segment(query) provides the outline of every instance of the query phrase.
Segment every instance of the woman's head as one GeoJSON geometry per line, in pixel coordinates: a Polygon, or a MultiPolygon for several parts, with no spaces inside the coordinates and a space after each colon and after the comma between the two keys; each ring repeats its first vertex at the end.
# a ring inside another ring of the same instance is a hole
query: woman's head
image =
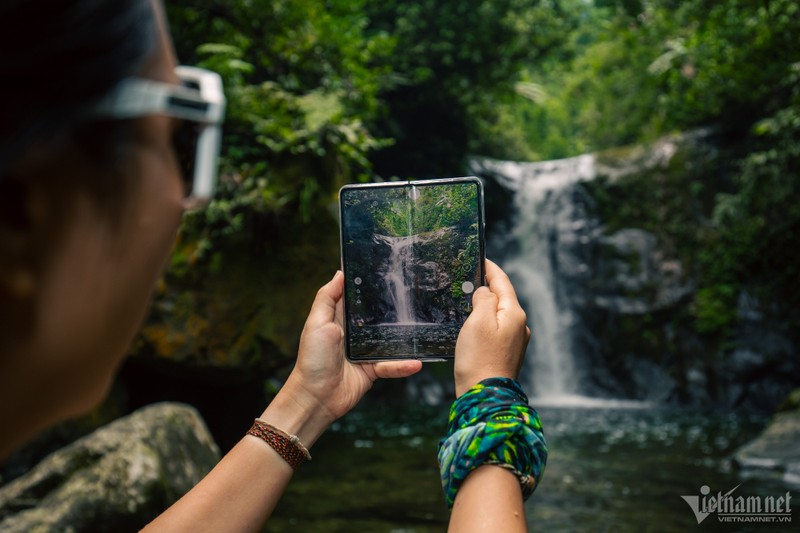
{"type": "Polygon", "coordinates": [[[45,2],[32,0],[5,0],[0,7],[0,20],[4,20],[4,31],[0,33],[0,47],[6,51],[0,76],[0,85],[5,105],[4,118],[0,126],[0,175],[5,175],[13,161],[33,143],[46,139],[54,140],[74,132],[85,120],[92,105],[124,77],[137,73],[154,52],[157,44],[157,31],[152,4],[149,0],[58,0],[45,2]]]}
{"type": "Polygon", "coordinates": [[[4,103],[13,111],[0,125],[0,392],[0,423],[15,423],[13,419],[26,417],[29,432],[94,405],[103,396],[112,374],[144,315],[152,288],[172,245],[182,210],[183,187],[171,139],[178,122],[160,114],[127,120],[98,120],[91,109],[124,78],[131,75],[177,85],[174,55],[160,4],[153,0],[80,0],[64,1],[6,0],[0,8],[0,18],[16,37],[8,44],[9,33],[0,35],[0,43],[12,58],[0,72],[4,103]]]}

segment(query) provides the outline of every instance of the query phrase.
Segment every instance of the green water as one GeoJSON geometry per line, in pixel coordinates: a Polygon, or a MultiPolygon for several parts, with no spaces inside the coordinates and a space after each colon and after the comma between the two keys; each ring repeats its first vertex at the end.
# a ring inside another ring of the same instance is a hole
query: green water
{"type": "MultiPolygon", "coordinates": [[[[765,422],[764,416],[732,413],[702,413],[695,411],[658,408],[586,408],[544,407],[539,410],[551,451],[545,476],[533,497],[525,504],[530,531],[784,531],[792,529],[782,524],[743,525],[721,524],[713,514],[699,525],[682,495],[698,495],[702,484],[724,493],[741,483],[736,495],[780,496],[793,489],[776,478],[746,477],[731,469],[726,457],[739,446],[758,434],[765,422]]],[[[324,531],[437,532],[446,530],[448,514],[443,504],[436,461],[436,444],[446,425],[446,409],[425,407],[376,409],[364,406],[348,415],[319,440],[312,451],[314,458],[297,472],[266,531],[324,531]]],[[[800,521],[800,516],[792,516],[795,528],[800,521]]]]}

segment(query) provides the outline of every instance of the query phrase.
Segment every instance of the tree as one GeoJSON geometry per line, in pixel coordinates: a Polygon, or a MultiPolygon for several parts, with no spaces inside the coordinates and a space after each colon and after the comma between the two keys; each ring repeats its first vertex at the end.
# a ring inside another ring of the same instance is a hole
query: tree
{"type": "Polygon", "coordinates": [[[451,176],[463,173],[465,155],[486,145],[485,140],[498,132],[485,132],[484,126],[499,118],[495,111],[499,101],[514,94],[514,86],[524,66],[558,44],[566,22],[557,2],[533,0],[420,0],[415,2],[371,0],[366,3],[370,31],[391,34],[396,43],[391,59],[392,84],[379,93],[385,109],[380,118],[372,123],[378,136],[392,138],[396,142],[373,157],[378,173],[385,176],[397,175],[406,177],[451,176]]]}
{"type": "Polygon", "coordinates": [[[208,210],[186,217],[183,235],[193,252],[187,256],[176,254],[176,262],[221,254],[221,245],[239,239],[251,250],[263,249],[266,243],[276,240],[275,227],[313,221],[342,183],[371,176],[368,152],[382,144],[363,125],[377,110],[376,93],[382,77],[386,74],[385,57],[392,49],[392,38],[375,32],[370,38],[363,33],[367,20],[360,1],[175,0],[168,5],[176,46],[182,61],[211,68],[223,75],[228,106],[223,138],[222,177],[217,198],[208,210]]]}

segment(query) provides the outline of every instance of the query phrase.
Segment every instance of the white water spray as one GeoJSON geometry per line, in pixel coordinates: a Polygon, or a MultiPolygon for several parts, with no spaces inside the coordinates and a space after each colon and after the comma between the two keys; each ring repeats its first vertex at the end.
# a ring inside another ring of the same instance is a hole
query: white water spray
{"type": "Polygon", "coordinates": [[[408,286],[406,272],[410,267],[413,260],[412,253],[415,235],[405,237],[385,238],[391,249],[387,271],[384,278],[396,311],[398,324],[410,324],[416,322],[412,288],[408,286]]]}
{"type": "Polygon", "coordinates": [[[567,159],[537,163],[522,163],[483,161],[480,165],[498,176],[506,187],[515,191],[516,222],[510,240],[519,246],[518,253],[507,257],[503,265],[521,298],[525,300],[533,335],[526,356],[532,377],[532,390],[536,396],[554,400],[578,398],[578,384],[576,379],[570,329],[575,321],[572,310],[559,299],[557,275],[560,270],[586,268],[585,265],[567,264],[568,259],[559,254],[559,244],[576,239],[575,224],[582,218],[567,193],[570,186],[579,181],[592,179],[595,174],[595,159],[591,154],[567,159]]]}

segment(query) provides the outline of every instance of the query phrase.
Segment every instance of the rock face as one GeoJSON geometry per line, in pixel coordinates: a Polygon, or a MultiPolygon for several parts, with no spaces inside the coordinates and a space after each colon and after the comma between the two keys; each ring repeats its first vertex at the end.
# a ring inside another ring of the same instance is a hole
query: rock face
{"type": "Polygon", "coordinates": [[[646,346],[624,346],[630,333],[642,334],[642,323],[663,311],[672,311],[693,292],[693,281],[679,260],[667,251],[650,228],[614,225],[603,212],[610,196],[608,182],[617,185],[626,177],[637,174],[666,172],[681,140],[667,138],[651,147],[635,149],[625,154],[589,154],[563,160],[532,163],[476,161],[472,170],[494,184],[486,189],[506,188],[513,203],[506,208],[513,213],[506,222],[511,231],[487,235],[487,254],[502,261],[532,322],[535,333],[529,346],[528,362],[535,394],[552,397],[575,394],[636,398],[661,401],[674,396],[675,379],[669,376],[664,363],[653,358],[662,355],[646,346]]]}
{"type": "Polygon", "coordinates": [[[0,488],[0,530],[4,532],[53,531],[131,531],[140,529],[198,482],[219,461],[219,451],[199,415],[193,408],[180,404],[161,403],[146,407],[99,430],[50,455],[26,475],[0,488]]]}
{"type": "MultiPolygon", "coordinates": [[[[389,322],[416,322],[459,323],[466,319],[468,299],[459,291],[454,291],[452,272],[460,267],[453,262],[453,250],[465,249],[471,232],[459,227],[446,227],[435,231],[419,233],[412,236],[392,237],[376,234],[371,236],[374,245],[351,251],[353,264],[378,265],[373,269],[358,273],[363,281],[359,288],[364,301],[371,302],[372,306],[367,309],[359,309],[355,317],[367,325],[389,322]],[[400,300],[405,300],[404,306],[408,308],[403,316],[400,312],[400,300]],[[405,291],[404,299],[397,296],[400,291],[405,291]]],[[[462,279],[455,284],[460,287],[462,279]]]]}
{"type": "Polygon", "coordinates": [[[737,309],[723,311],[735,316],[735,331],[727,338],[701,332],[697,327],[697,303],[702,250],[700,235],[709,222],[708,206],[716,191],[724,190],[726,155],[709,131],[665,137],[651,145],[612,150],[555,161],[524,163],[473,159],[470,171],[486,179],[486,190],[505,191],[487,198],[487,211],[506,214],[496,226],[487,225],[487,255],[500,262],[512,280],[534,331],[522,374],[530,377],[534,394],[551,397],[576,394],[700,405],[712,404],[772,410],[787,393],[800,384],[800,357],[779,324],[769,315],[769,305],[743,292],[737,309]]]}
{"type": "Polygon", "coordinates": [[[641,229],[627,228],[599,238],[596,244],[597,267],[592,282],[596,288],[594,302],[596,307],[626,314],[637,314],[650,313],[660,309],[672,307],[693,290],[693,286],[683,278],[682,265],[678,260],[665,260],[654,235],[641,229]]]}
{"type": "Polygon", "coordinates": [[[733,456],[733,463],[744,470],[761,470],[774,473],[782,477],[785,482],[800,487],[800,409],[796,408],[794,410],[777,413],[760,436],[742,447],[733,456]]]}

